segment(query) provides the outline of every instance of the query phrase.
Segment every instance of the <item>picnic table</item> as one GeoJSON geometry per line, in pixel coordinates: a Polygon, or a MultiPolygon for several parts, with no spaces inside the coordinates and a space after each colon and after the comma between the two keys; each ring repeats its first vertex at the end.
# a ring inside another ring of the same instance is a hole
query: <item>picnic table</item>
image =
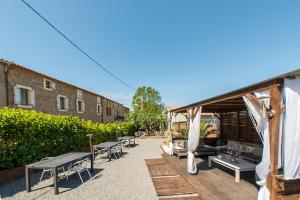
{"type": "MultiPolygon", "coordinates": [[[[116,146],[122,143],[120,142],[103,142],[105,143],[96,144],[98,145],[93,145],[93,152],[95,148],[96,149],[107,149],[108,151],[109,162],[110,160],[111,162],[111,149],[116,146]]],[[[121,150],[122,152],[122,149],[121,150]]]]}
{"type": "Polygon", "coordinates": [[[53,180],[54,188],[54,192],[56,196],[58,193],[58,174],[57,170],[58,168],[67,164],[73,163],[73,162],[87,158],[90,158],[91,162],[91,170],[93,173],[93,162],[92,155],[91,153],[81,152],[72,152],[70,153],[65,154],[55,157],[54,157],[44,161],[40,161],[32,164],[26,165],[25,169],[26,179],[26,188],[27,192],[31,192],[31,170],[34,169],[49,169],[53,170],[53,174],[54,178],[53,180]]]}
{"type": "Polygon", "coordinates": [[[131,140],[133,140],[133,146],[135,146],[135,136],[125,136],[117,138],[121,141],[129,140],[128,141],[129,144],[127,145],[131,146],[131,140]]]}

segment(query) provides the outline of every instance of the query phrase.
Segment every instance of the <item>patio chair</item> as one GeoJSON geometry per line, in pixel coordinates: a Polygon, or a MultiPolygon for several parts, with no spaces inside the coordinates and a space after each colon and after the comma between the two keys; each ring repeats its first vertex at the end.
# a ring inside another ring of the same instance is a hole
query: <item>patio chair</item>
{"type": "MultiPolygon", "coordinates": [[[[41,182],[43,178],[43,177],[45,174],[45,173],[49,172],[50,173],[50,177],[54,178],[53,177],[53,170],[51,169],[43,169],[40,179],[41,182]]],[[[39,161],[43,162],[53,158],[54,157],[46,157],[42,159],[39,161]]],[[[58,171],[63,171],[65,174],[65,171],[64,166],[62,166],[58,168],[58,171]]]]}
{"type": "Polygon", "coordinates": [[[125,140],[121,141],[120,147],[121,146],[124,150],[124,148],[128,148],[129,143],[125,140]]]}
{"type": "Polygon", "coordinates": [[[114,155],[114,156],[117,160],[117,156],[116,155],[120,156],[119,157],[119,159],[122,155],[122,147],[120,144],[116,146],[111,149],[111,154],[114,155]]]}
{"type": "Polygon", "coordinates": [[[139,131],[134,133],[135,137],[139,137],[140,136],[140,132],[139,131]]]}
{"type": "Polygon", "coordinates": [[[105,153],[107,158],[107,149],[105,148],[97,149],[99,148],[95,149],[94,150],[94,157],[100,157],[101,155],[105,155],[105,153]]]}
{"type": "Polygon", "coordinates": [[[82,172],[87,171],[87,172],[91,179],[92,178],[90,173],[88,169],[88,164],[90,163],[90,159],[89,158],[85,158],[87,159],[84,159],[80,161],[74,162],[76,163],[70,164],[70,166],[68,168],[67,181],[70,174],[71,171],[72,173],[72,171],[78,174],[80,179],[83,184],[84,182],[81,175],[82,172]]]}
{"type": "Polygon", "coordinates": [[[144,131],[137,131],[139,132],[135,132],[135,137],[140,137],[146,134],[145,133],[144,131]]]}

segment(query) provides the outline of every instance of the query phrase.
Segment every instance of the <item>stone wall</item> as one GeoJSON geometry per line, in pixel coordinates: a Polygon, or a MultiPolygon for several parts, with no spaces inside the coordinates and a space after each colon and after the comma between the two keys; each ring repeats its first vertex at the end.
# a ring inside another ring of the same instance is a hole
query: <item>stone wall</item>
{"type": "MultiPolygon", "coordinates": [[[[9,67],[8,76],[8,91],[9,107],[18,107],[14,102],[14,86],[18,85],[22,85],[33,89],[35,94],[35,105],[32,109],[45,113],[67,115],[73,115],[78,116],[84,119],[88,119],[97,122],[114,122],[113,112],[111,116],[107,116],[106,107],[110,107],[115,106],[120,107],[120,110],[125,110],[126,111],[125,107],[104,97],[72,85],[52,78],[22,67],[13,64],[9,67]],[[69,109],[66,111],[60,111],[57,107],[57,95],[62,95],[68,97],[68,104],[69,109]],[[78,113],[76,107],[76,99],[82,99],[85,103],[85,112],[81,113],[78,113]],[[44,89],[44,79],[50,80],[51,82],[55,83],[55,89],[51,90],[44,89]],[[102,115],[97,115],[97,98],[101,98],[102,110],[102,115]],[[78,90],[82,92],[82,98],[80,98],[76,95],[78,90]]],[[[2,73],[3,64],[0,63],[0,87],[6,88],[3,84],[5,80],[5,76],[2,73]]],[[[4,93],[0,99],[0,107],[4,106],[5,102],[3,101],[7,98],[3,98],[6,93],[4,93]]],[[[1,89],[1,93],[6,90],[1,89]]]]}

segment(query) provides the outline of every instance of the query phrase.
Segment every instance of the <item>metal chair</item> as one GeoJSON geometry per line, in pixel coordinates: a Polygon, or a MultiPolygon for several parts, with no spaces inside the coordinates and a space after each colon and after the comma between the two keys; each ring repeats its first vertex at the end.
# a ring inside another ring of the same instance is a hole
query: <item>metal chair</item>
{"type": "Polygon", "coordinates": [[[97,156],[98,157],[102,155],[106,155],[107,158],[107,153],[108,149],[104,148],[98,149],[99,148],[95,148],[94,151],[94,160],[97,156]]]}
{"type": "Polygon", "coordinates": [[[82,172],[87,171],[87,172],[91,179],[92,177],[88,169],[88,164],[90,163],[90,159],[88,158],[81,160],[76,162],[72,164],[70,164],[70,166],[68,168],[67,181],[70,174],[71,171],[72,173],[72,171],[78,174],[80,179],[83,184],[84,182],[81,175],[82,172]]]}
{"type": "Polygon", "coordinates": [[[128,148],[129,143],[125,140],[121,141],[120,147],[121,146],[124,150],[124,148],[128,148]]]}
{"type": "Polygon", "coordinates": [[[111,148],[111,154],[114,155],[115,158],[118,159],[116,155],[120,156],[119,157],[119,159],[122,155],[122,147],[120,144],[116,146],[111,148]]]}
{"type": "MultiPolygon", "coordinates": [[[[50,177],[54,178],[53,177],[54,174],[52,169],[43,169],[40,179],[40,181],[42,181],[44,174],[48,172],[50,173],[50,177]]],[[[41,162],[43,162],[53,158],[54,157],[46,157],[42,159],[41,158],[41,162]]],[[[65,171],[64,166],[62,166],[57,169],[59,171],[63,171],[65,174],[65,171]]]]}

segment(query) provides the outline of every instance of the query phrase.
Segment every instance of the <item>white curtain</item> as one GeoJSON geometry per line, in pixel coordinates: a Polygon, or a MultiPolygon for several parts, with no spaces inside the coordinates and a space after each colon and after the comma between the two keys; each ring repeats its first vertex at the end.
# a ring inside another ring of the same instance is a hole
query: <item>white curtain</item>
{"type": "Polygon", "coordinates": [[[269,200],[269,196],[270,196],[269,192],[266,186],[266,180],[269,172],[270,162],[270,151],[269,132],[269,125],[268,118],[264,118],[263,120],[262,118],[262,126],[264,127],[263,138],[263,147],[262,160],[256,167],[256,173],[260,179],[260,181],[257,181],[257,184],[260,185],[260,189],[258,195],[258,200],[269,200]]]}
{"type": "Polygon", "coordinates": [[[191,174],[196,174],[197,172],[197,168],[195,160],[194,152],[197,148],[199,143],[200,135],[200,127],[201,117],[202,107],[199,107],[198,111],[195,114],[194,119],[190,112],[189,134],[188,135],[188,156],[187,171],[191,174]]]}
{"type": "Polygon", "coordinates": [[[293,179],[300,179],[300,77],[293,79],[285,79],[284,82],[285,107],[285,117],[284,121],[285,121],[283,129],[283,161],[284,177],[286,180],[293,179]]]}
{"type": "Polygon", "coordinates": [[[260,138],[263,142],[263,129],[264,131],[262,124],[262,116],[261,116],[259,108],[258,108],[254,105],[251,102],[246,96],[243,96],[243,99],[246,106],[248,110],[250,118],[256,130],[259,135],[260,138]]]}
{"type": "Polygon", "coordinates": [[[173,113],[169,112],[168,115],[168,128],[170,136],[169,141],[170,139],[169,144],[169,148],[168,146],[169,154],[169,155],[173,155],[173,138],[172,127],[172,123],[173,113]]]}
{"type": "MultiPolygon", "coordinates": [[[[258,176],[261,180],[256,183],[261,186],[258,194],[258,200],[269,200],[269,192],[266,186],[266,179],[268,175],[269,171],[270,161],[270,153],[269,132],[269,123],[268,118],[263,118],[263,117],[260,112],[260,108],[258,108],[254,105],[251,102],[248,98],[244,96],[243,98],[246,105],[248,109],[250,117],[251,117],[254,125],[258,133],[260,133],[262,141],[263,141],[263,149],[262,160],[256,167],[256,172],[258,176]]],[[[256,92],[255,95],[257,97],[268,97],[269,95],[269,89],[268,91],[256,92]]],[[[269,107],[269,102],[270,101],[266,100],[262,103],[264,103],[266,107],[269,107]]]]}

